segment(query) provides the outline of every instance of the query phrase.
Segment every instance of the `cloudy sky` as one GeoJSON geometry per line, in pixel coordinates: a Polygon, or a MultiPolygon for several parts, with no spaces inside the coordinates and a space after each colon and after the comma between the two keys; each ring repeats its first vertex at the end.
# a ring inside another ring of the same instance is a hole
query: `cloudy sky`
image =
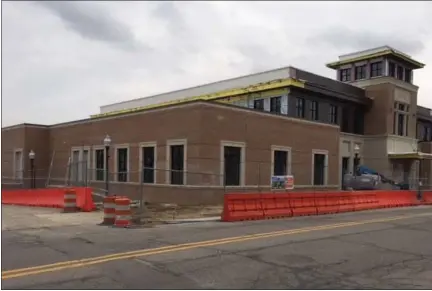
{"type": "Polygon", "coordinates": [[[25,122],[50,124],[84,118],[99,112],[99,106],[260,71],[289,65],[334,78],[334,72],[323,65],[336,59],[339,55],[386,44],[392,45],[430,66],[415,72],[415,83],[420,86],[419,103],[432,108],[432,2],[213,2],[2,2],[2,126],[25,122]]]}

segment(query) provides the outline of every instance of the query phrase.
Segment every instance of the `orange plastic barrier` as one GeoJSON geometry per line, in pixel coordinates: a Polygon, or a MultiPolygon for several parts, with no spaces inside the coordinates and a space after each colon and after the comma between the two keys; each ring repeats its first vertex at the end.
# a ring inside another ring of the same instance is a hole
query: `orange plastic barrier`
{"type": "Polygon", "coordinates": [[[290,199],[289,195],[285,194],[265,194],[260,196],[261,198],[264,215],[265,218],[272,218],[289,217],[293,216],[290,199]]]}
{"type": "Polygon", "coordinates": [[[380,206],[388,208],[395,207],[414,206],[420,204],[420,201],[418,201],[416,191],[400,190],[395,191],[375,191],[379,202],[380,206]]]}
{"type": "Polygon", "coordinates": [[[424,192],[423,193],[423,204],[432,205],[432,191],[426,191],[424,192]]]}
{"type": "MultiPolygon", "coordinates": [[[[254,193],[234,194],[226,194],[224,197],[224,209],[222,215],[222,221],[234,221],[263,219],[295,216],[338,213],[354,211],[358,211],[389,207],[415,206],[421,204],[417,199],[417,191],[405,191],[398,190],[394,191],[339,191],[312,193],[284,192],[286,193],[264,193],[258,194],[254,193]]],[[[423,192],[423,204],[432,204],[432,191],[423,192]]]]}
{"type": "Polygon", "coordinates": [[[249,220],[264,219],[264,213],[260,194],[225,194],[224,199],[224,207],[222,215],[222,221],[234,221],[249,220]]]}
{"type": "MultiPolygon", "coordinates": [[[[62,188],[47,188],[45,189],[20,189],[2,190],[2,204],[43,207],[60,208],[64,208],[65,204],[64,194],[66,189],[62,188]]],[[[76,191],[76,199],[77,207],[83,211],[91,211],[96,209],[94,202],[93,203],[91,188],[79,187],[73,189],[76,191]]]]}
{"type": "Polygon", "coordinates": [[[293,216],[300,216],[315,215],[319,212],[317,212],[317,208],[315,202],[315,194],[311,193],[290,193],[285,195],[289,195],[290,199],[291,211],[292,209],[293,216]]]}

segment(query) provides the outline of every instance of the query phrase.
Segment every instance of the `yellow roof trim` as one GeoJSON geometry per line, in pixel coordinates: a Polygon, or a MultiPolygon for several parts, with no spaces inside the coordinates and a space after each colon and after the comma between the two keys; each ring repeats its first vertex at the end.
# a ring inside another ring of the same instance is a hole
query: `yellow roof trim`
{"type": "Polygon", "coordinates": [[[422,68],[426,65],[422,63],[408,57],[404,55],[394,51],[390,49],[384,51],[354,58],[349,59],[341,61],[338,61],[326,64],[326,66],[330,68],[335,69],[340,66],[354,62],[362,61],[368,59],[375,58],[387,55],[394,55],[418,67],[418,68],[422,68]]]}
{"type": "Polygon", "coordinates": [[[388,154],[389,159],[390,158],[403,159],[432,159],[432,154],[428,153],[418,152],[415,152],[411,153],[392,153],[388,154]]]}
{"type": "Polygon", "coordinates": [[[285,79],[281,79],[275,80],[269,82],[256,84],[242,88],[231,89],[218,92],[210,94],[197,96],[189,97],[183,99],[170,101],[157,104],[153,104],[134,108],[121,110],[99,114],[91,115],[91,118],[99,118],[109,116],[121,115],[125,114],[134,113],[145,110],[154,108],[158,108],[170,105],[179,104],[187,102],[202,100],[203,101],[215,100],[217,99],[246,94],[274,89],[282,87],[287,87],[292,86],[302,88],[304,88],[305,81],[292,78],[285,79]]]}

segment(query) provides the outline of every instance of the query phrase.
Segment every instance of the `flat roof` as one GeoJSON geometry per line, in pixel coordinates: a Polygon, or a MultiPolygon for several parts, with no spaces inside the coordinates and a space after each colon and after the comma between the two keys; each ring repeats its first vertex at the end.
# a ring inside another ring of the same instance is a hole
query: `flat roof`
{"type": "Polygon", "coordinates": [[[412,65],[415,69],[424,68],[425,64],[415,60],[409,55],[402,52],[391,47],[386,45],[386,46],[379,47],[362,51],[352,53],[339,56],[339,60],[337,61],[326,64],[326,66],[332,69],[336,69],[341,66],[347,64],[351,63],[365,60],[385,56],[392,56],[399,59],[404,61],[412,65]]]}

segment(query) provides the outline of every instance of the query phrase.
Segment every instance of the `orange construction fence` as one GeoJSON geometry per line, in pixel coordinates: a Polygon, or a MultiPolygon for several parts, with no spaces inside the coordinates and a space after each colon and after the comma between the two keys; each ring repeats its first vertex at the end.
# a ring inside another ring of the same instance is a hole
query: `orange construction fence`
{"type": "Polygon", "coordinates": [[[432,205],[432,191],[427,191],[423,192],[423,203],[428,205],[432,205]]]}
{"type": "MultiPolygon", "coordinates": [[[[65,188],[47,188],[45,189],[21,189],[1,190],[1,196],[2,204],[43,207],[60,208],[65,208],[65,188]]],[[[96,207],[93,201],[91,188],[85,187],[77,187],[72,189],[74,189],[76,193],[76,204],[78,209],[86,212],[95,210],[96,207]]]]}
{"type": "MultiPolygon", "coordinates": [[[[337,191],[333,192],[305,193],[288,192],[278,193],[224,194],[224,206],[221,221],[231,221],[254,220],[296,216],[328,214],[367,210],[381,208],[411,206],[422,204],[418,199],[416,191],[337,191]]],[[[432,192],[423,192],[423,204],[432,204],[432,192]]]]}

